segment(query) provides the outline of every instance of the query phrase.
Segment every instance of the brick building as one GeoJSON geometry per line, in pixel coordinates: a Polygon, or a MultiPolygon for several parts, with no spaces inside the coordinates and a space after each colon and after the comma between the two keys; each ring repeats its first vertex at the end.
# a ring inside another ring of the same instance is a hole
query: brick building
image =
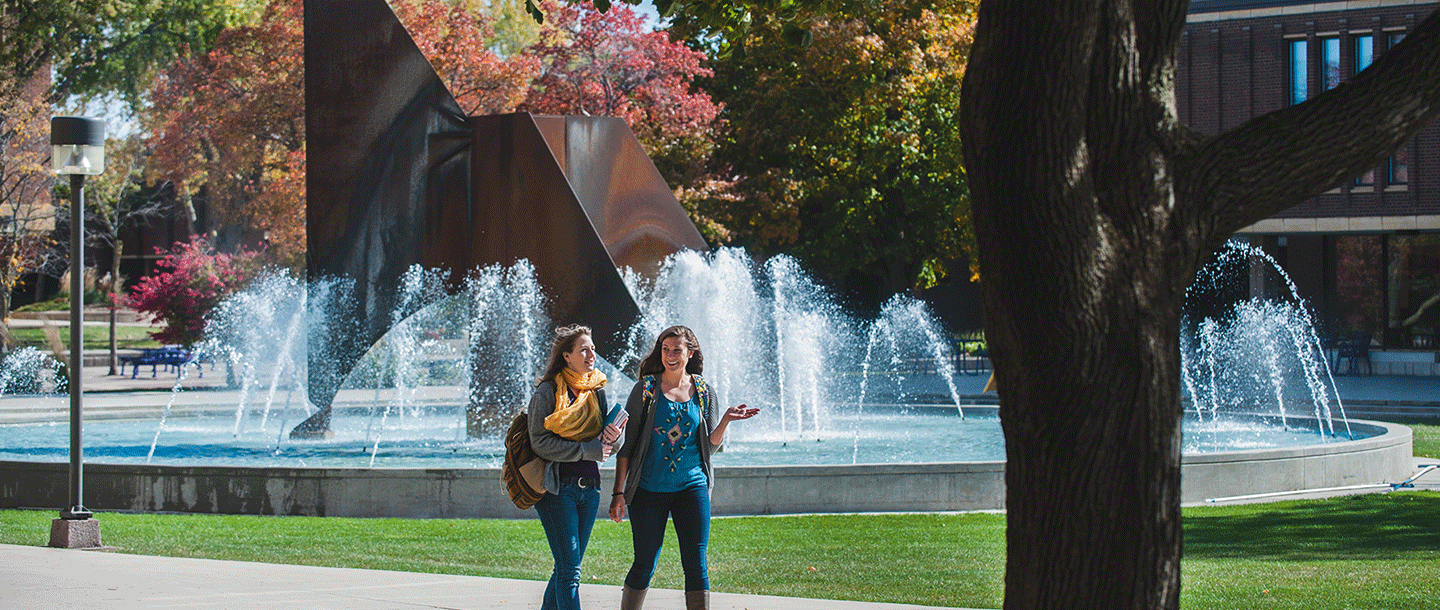
{"type": "MultiPolygon", "coordinates": [[[[1440,123],[1426,128],[1387,162],[1351,182],[1243,230],[1237,236],[1264,248],[1285,268],[1318,317],[1323,332],[1339,335],[1357,332],[1372,333],[1373,345],[1386,351],[1375,355],[1378,372],[1432,374],[1436,332],[1440,330],[1440,123]],[[1424,367],[1408,366],[1406,362],[1426,363],[1424,367]]],[[[1368,66],[1440,5],[1433,0],[1375,0],[1324,2],[1297,0],[1192,0],[1178,55],[1177,100],[1180,121],[1210,135],[1238,126],[1251,118],[1306,99],[1336,85],[1368,66]]]]}

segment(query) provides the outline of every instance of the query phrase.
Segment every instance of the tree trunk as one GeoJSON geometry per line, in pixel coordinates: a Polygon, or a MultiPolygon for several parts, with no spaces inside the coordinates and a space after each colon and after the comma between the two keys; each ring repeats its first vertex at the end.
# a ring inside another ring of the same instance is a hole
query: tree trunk
{"type": "MultiPolygon", "coordinates": [[[[0,289],[0,357],[4,356],[11,350],[13,343],[13,338],[9,328],[10,314],[11,295],[9,290],[0,289]]],[[[1,392],[5,388],[0,388],[1,392]]]]}
{"type": "Polygon", "coordinates": [[[1334,186],[1376,165],[1433,119],[1440,78],[1434,16],[1374,64],[1370,72],[1315,99],[1208,139],[1177,123],[1173,90],[1176,47],[1185,21],[1186,1],[985,0],[981,7],[962,97],[963,137],[978,243],[987,339],[1001,398],[1000,414],[1007,448],[1007,525],[1006,608],[1174,609],[1179,607],[1181,546],[1179,322],[1185,289],[1204,260],[1233,232],[1334,186]]]}
{"type": "Polygon", "coordinates": [[[114,245],[111,270],[111,293],[109,307],[109,375],[117,375],[118,358],[117,354],[116,329],[117,307],[116,300],[122,288],[122,283],[119,273],[121,255],[123,251],[123,242],[118,237],[111,240],[114,245]]]}

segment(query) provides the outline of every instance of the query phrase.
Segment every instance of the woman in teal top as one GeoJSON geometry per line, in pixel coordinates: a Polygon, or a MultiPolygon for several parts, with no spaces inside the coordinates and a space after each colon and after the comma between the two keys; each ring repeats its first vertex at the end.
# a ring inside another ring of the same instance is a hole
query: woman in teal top
{"type": "Polygon", "coordinates": [[[622,590],[621,610],[638,610],[642,605],[661,550],[666,522],[673,519],[685,576],[686,610],[709,609],[707,559],[710,512],[710,491],[715,481],[709,458],[714,447],[721,445],[728,422],[753,417],[760,410],[739,405],[715,414],[713,393],[702,377],[703,356],[694,333],[683,325],[662,330],[651,353],[640,362],[638,380],[626,404],[632,425],[625,426],[625,439],[618,452],[610,516],[616,522],[623,520],[629,508],[635,557],[622,590]]]}

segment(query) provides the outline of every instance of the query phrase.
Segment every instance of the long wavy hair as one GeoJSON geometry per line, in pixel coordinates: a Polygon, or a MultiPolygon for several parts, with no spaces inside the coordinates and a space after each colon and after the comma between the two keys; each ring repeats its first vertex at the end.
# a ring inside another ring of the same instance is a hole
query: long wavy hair
{"type": "Polygon", "coordinates": [[[692,330],[684,326],[676,325],[661,331],[652,349],[646,357],[640,361],[637,371],[637,378],[660,373],[665,370],[662,361],[661,350],[663,342],[668,338],[677,337],[681,339],[682,344],[688,348],[691,352],[686,368],[686,372],[692,374],[701,374],[703,370],[703,357],[698,340],[692,330]]]}
{"type": "Polygon", "coordinates": [[[575,345],[582,336],[592,336],[591,328],[584,325],[575,324],[555,329],[549,357],[544,371],[536,383],[537,387],[547,381],[553,380],[567,365],[563,355],[573,350],[575,345]]]}

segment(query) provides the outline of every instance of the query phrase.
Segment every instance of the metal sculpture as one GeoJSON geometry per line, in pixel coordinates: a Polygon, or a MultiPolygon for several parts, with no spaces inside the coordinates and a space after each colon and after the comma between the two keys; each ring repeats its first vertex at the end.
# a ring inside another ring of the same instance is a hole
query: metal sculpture
{"type": "MultiPolygon", "coordinates": [[[[614,357],[621,347],[619,337],[639,314],[621,279],[618,266],[646,270],[680,249],[706,249],[704,242],[622,120],[602,117],[542,117],[520,114],[467,117],[384,0],[305,0],[308,270],[311,278],[340,277],[350,282],[348,299],[328,299],[350,309],[339,316],[312,316],[308,358],[309,396],[319,411],[292,431],[292,436],[320,436],[329,432],[331,405],[340,385],[362,355],[391,327],[400,276],[413,265],[446,270],[453,286],[471,269],[528,258],[551,298],[550,314],[557,323],[583,322],[592,326],[600,353],[614,357]]],[[[472,410],[506,408],[502,405],[471,405],[472,410]]]]}

